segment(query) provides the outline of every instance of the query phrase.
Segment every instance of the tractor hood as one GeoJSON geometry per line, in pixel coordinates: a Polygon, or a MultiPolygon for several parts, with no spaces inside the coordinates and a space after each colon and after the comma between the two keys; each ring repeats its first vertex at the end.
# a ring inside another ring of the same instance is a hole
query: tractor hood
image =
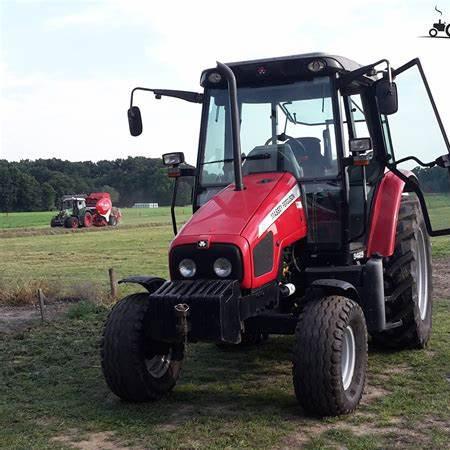
{"type": "Polygon", "coordinates": [[[284,174],[283,173],[257,174],[249,175],[245,177],[245,189],[241,191],[236,191],[233,184],[229,185],[211,199],[196,212],[180,231],[177,237],[186,236],[219,235],[241,235],[248,222],[255,214],[261,205],[275,188],[284,174]]]}
{"type": "Polygon", "coordinates": [[[236,191],[233,184],[228,186],[218,193],[197,211],[181,230],[172,242],[169,257],[171,279],[180,279],[179,264],[184,257],[194,260],[198,269],[196,277],[204,278],[217,277],[212,270],[212,261],[220,256],[233,260],[242,259],[242,273],[233,273],[229,275],[240,279],[242,288],[256,288],[274,280],[278,277],[279,263],[283,249],[307,235],[307,229],[300,188],[296,179],[291,173],[270,173],[252,174],[244,177],[244,190],[236,191]]]}

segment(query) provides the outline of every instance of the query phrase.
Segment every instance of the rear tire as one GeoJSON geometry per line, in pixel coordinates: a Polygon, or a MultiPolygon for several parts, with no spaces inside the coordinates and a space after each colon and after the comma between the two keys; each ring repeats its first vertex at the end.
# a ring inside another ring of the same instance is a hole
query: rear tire
{"type": "Polygon", "coordinates": [[[449,38],[450,38],[450,24],[448,24],[446,28],[446,33],[449,38]]]}
{"type": "Polygon", "coordinates": [[[156,400],[173,389],[179,377],[182,365],[184,349],[183,344],[168,344],[154,341],[148,338],[146,326],[149,312],[149,293],[138,293],[126,297],[116,304],[110,313],[105,324],[101,348],[102,371],[110,390],[123,400],[141,402],[156,400]]]}
{"type": "Polygon", "coordinates": [[[321,416],[332,416],[350,413],[358,406],[364,390],[367,365],[367,333],[364,315],[359,305],[350,299],[340,296],[329,296],[316,300],[312,300],[305,305],[300,315],[295,335],[295,343],[293,351],[293,382],[297,399],[300,404],[307,412],[321,416]]]}
{"type": "Polygon", "coordinates": [[[408,197],[403,195],[400,207],[396,236],[396,246],[393,256],[384,260],[385,295],[389,296],[403,284],[412,283],[392,303],[386,303],[386,314],[388,322],[402,321],[402,326],[372,335],[375,344],[394,349],[417,348],[424,348],[430,338],[432,326],[432,281],[431,248],[419,200],[415,193],[408,193],[408,197]]]}

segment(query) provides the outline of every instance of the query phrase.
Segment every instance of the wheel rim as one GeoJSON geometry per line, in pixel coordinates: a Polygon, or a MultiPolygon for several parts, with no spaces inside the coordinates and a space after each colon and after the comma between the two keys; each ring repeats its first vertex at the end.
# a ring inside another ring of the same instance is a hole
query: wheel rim
{"type": "Polygon", "coordinates": [[[145,362],[147,370],[153,378],[161,378],[167,371],[170,365],[172,358],[172,350],[170,350],[168,354],[164,355],[156,355],[149,359],[146,359],[145,362]]]}
{"type": "Polygon", "coordinates": [[[418,241],[417,264],[417,275],[416,279],[418,300],[418,304],[421,320],[425,319],[427,311],[428,299],[428,263],[427,258],[425,238],[424,237],[423,232],[419,227],[418,234],[418,241]]]}
{"type": "Polygon", "coordinates": [[[343,344],[341,358],[341,374],[344,390],[348,389],[352,381],[355,367],[355,353],[356,355],[355,346],[355,340],[353,331],[351,326],[347,326],[344,331],[343,340],[343,344]]]}

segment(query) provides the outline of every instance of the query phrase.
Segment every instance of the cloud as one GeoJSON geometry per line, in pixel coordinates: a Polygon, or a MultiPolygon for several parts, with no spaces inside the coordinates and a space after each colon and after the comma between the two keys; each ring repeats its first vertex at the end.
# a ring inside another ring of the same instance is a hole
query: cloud
{"type": "MultiPolygon", "coordinates": [[[[71,30],[74,36],[85,33],[94,28],[104,30],[112,38],[125,40],[131,48],[136,44],[124,31],[131,28],[141,30],[143,51],[140,57],[147,67],[125,78],[118,78],[113,70],[103,78],[82,79],[76,72],[65,78],[54,73],[36,73],[31,66],[27,75],[19,75],[3,60],[1,98],[1,157],[12,159],[44,157],[59,157],[74,160],[112,158],[137,154],[157,157],[168,151],[184,151],[194,163],[197,148],[200,114],[199,106],[170,99],[155,102],[149,94],[139,94],[137,98],[141,107],[144,121],[144,134],[137,139],[128,136],[126,118],[130,89],[137,84],[151,87],[199,90],[198,80],[202,69],[215,65],[215,60],[230,61],[321,51],[344,55],[366,64],[387,56],[396,67],[417,56],[421,57],[447,128],[450,132],[450,93],[447,87],[446,63],[441,56],[449,52],[450,40],[417,39],[418,35],[425,34],[434,19],[433,8],[422,3],[380,0],[336,2],[328,1],[309,3],[288,0],[272,1],[231,1],[226,4],[209,1],[182,1],[160,2],[111,0],[81,3],[62,14],[50,16],[41,23],[42,32],[54,33],[56,39],[60,30],[71,30]]],[[[138,61],[123,58],[107,60],[111,67],[136,66],[138,61]]]]}

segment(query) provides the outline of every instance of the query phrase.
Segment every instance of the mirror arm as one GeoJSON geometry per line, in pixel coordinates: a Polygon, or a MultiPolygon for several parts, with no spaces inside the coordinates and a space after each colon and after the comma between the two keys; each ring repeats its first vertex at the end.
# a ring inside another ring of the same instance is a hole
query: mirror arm
{"type": "Polygon", "coordinates": [[[152,92],[155,96],[156,99],[161,99],[162,96],[172,97],[181,99],[189,102],[196,103],[203,103],[203,94],[189,91],[172,90],[158,89],[153,89],[140,87],[136,87],[131,91],[130,102],[130,109],[133,105],[133,100],[135,91],[143,91],[152,92]]]}
{"type": "Polygon", "coordinates": [[[392,165],[396,165],[395,166],[401,163],[409,160],[413,160],[419,164],[420,166],[430,168],[434,167],[437,163],[436,161],[433,161],[429,163],[425,163],[414,156],[408,156],[397,161],[392,165]]]}

